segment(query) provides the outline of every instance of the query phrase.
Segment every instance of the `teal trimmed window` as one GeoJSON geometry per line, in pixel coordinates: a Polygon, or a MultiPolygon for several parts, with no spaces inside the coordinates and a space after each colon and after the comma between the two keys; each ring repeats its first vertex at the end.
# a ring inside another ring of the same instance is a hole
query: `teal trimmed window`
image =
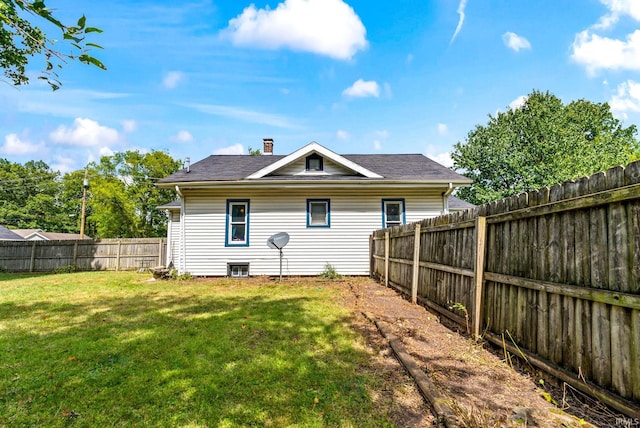
{"type": "Polygon", "coordinates": [[[382,199],[382,224],[383,228],[387,228],[405,224],[406,220],[405,213],[405,199],[382,199]]]}
{"type": "Polygon", "coordinates": [[[249,211],[250,207],[249,200],[227,200],[225,246],[249,246],[249,211]]]}
{"type": "Polygon", "coordinates": [[[330,199],[307,199],[307,228],[330,228],[330,199]]]}

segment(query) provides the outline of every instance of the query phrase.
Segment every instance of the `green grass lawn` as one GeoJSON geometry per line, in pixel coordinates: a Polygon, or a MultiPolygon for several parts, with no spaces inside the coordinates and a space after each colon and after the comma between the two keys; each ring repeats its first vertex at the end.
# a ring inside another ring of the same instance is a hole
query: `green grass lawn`
{"type": "Polygon", "coordinates": [[[284,282],[221,279],[178,282],[143,282],[150,276],[133,273],[95,272],[54,275],[0,275],[0,426],[75,426],[79,427],[138,426],[231,427],[242,426],[332,426],[375,427],[392,425],[388,416],[370,392],[383,387],[384,379],[373,369],[361,338],[349,328],[348,315],[335,300],[336,289],[315,280],[288,280],[284,282]]]}

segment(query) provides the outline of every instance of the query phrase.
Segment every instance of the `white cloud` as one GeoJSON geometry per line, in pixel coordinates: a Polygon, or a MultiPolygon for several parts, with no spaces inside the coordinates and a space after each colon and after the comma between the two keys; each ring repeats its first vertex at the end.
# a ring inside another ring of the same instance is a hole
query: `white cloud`
{"type": "Polygon", "coordinates": [[[113,156],[115,152],[108,147],[106,146],[104,146],[99,149],[99,154],[101,157],[104,156],[109,156],[107,157],[113,156]]]}
{"type": "Polygon", "coordinates": [[[134,120],[125,120],[123,121],[122,122],[122,127],[124,132],[128,133],[133,132],[137,130],[137,122],[134,120]]]}
{"type": "Polygon", "coordinates": [[[353,8],[341,0],[286,0],[273,9],[257,9],[253,4],[248,7],[238,16],[230,20],[228,27],[220,34],[224,38],[228,38],[234,45],[270,49],[287,48],[296,51],[304,51],[344,60],[351,59],[357,51],[365,49],[368,44],[366,37],[366,29],[353,8]]]}
{"type": "Polygon", "coordinates": [[[184,73],[177,71],[173,71],[166,73],[163,79],[163,86],[167,89],[173,89],[181,82],[185,80],[185,76],[184,73]]]}
{"type": "Polygon", "coordinates": [[[338,130],[336,133],[336,137],[341,140],[345,140],[349,139],[350,136],[348,132],[344,130],[338,130]]]}
{"type": "Polygon", "coordinates": [[[120,139],[119,133],[114,129],[101,125],[97,122],[90,119],[82,118],[76,118],[72,127],[68,128],[65,125],[61,125],[49,135],[52,141],[59,144],[77,146],[89,147],[106,146],[118,143],[120,139]]]}
{"type": "Polygon", "coordinates": [[[451,157],[451,153],[449,152],[441,152],[443,153],[431,154],[427,154],[427,158],[428,157],[433,160],[444,166],[449,168],[453,166],[453,161],[451,157]]]}
{"type": "Polygon", "coordinates": [[[410,53],[410,54],[407,55],[406,60],[407,65],[409,65],[413,62],[414,58],[414,55],[410,53]]]}
{"type": "Polygon", "coordinates": [[[0,148],[0,153],[7,155],[25,155],[37,153],[42,151],[45,147],[43,143],[33,143],[26,140],[21,139],[17,134],[12,133],[5,136],[4,143],[0,148]]]}
{"type": "Polygon", "coordinates": [[[592,75],[599,69],[619,69],[640,70],[640,30],[636,30],[632,34],[628,35],[626,41],[602,37],[596,34],[586,31],[577,34],[573,44],[573,51],[571,58],[578,63],[583,64],[592,75]]]}
{"type": "Polygon", "coordinates": [[[611,12],[601,17],[597,24],[592,27],[595,29],[608,29],[617,23],[620,17],[627,15],[640,22],[640,3],[636,0],[600,0],[602,4],[604,4],[609,10],[611,12]]]}
{"type": "Polygon", "coordinates": [[[380,87],[376,81],[364,81],[363,79],[359,79],[352,85],[344,90],[342,94],[345,96],[352,98],[367,97],[379,97],[380,93],[380,87]]]}
{"type": "Polygon", "coordinates": [[[384,139],[388,138],[389,134],[388,130],[376,130],[374,134],[383,139],[384,139]]]}
{"type": "Polygon", "coordinates": [[[626,39],[618,38],[612,38],[595,34],[599,30],[607,30],[613,27],[622,16],[628,16],[634,20],[640,22],[640,2],[636,0],[600,0],[601,3],[607,7],[609,13],[602,16],[597,23],[588,29],[576,34],[572,47],[571,59],[576,62],[585,66],[589,74],[595,74],[599,69],[622,70],[640,70],[640,30],[636,30],[632,33],[627,35],[626,39]]]}
{"type": "Polygon", "coordinates": [[[595,30],[606,30],[614,26],[619,20],[619,15],[611,13],[606,15],[602,16],[597,23],[591,27],[595,30]]]}
{"type": "Polygon", "coordinates": [[[193,141],[193,137],[191,133],[185,130],[181,130],[176,135],[171,137],[171,140],[177,142],[181,143],[185,143],[193,141]]]}
{"type": "Polygon", "coordinates": [[[453,35],[450,41],[450,44],[452,44],[458,35],[462,28],[465,18],[465,11],[467,0],[461,0],[459,4],[457,10],[458,15],[459,13],[459,20],[457,26],[453,35]]]}
{"type": "Polygon", "coordinates": [[[507,32],[502,35],[502,39],[505,45],[516,52],[518,52],[522,49],[531,49],[531,45],[527,39],[515,33],[511,32],[507,32]]]}
{"type": "Polygon", "coordinates": [[[446,124],[442,123],[438,123],[437,127],[437,131],[440,136],[443,136],[447,134],[448,132],[448,127],[446,124]]]}
{"type": "Polygon", "coordinates": [[[523,106],[527,100],[527,96],[523,95],[521,95],[509,103],[509,107],[511,110],[515,110],[523,106]]]}
{"type": "Polygon", "coordinates": [[[234,145],[217,149],[213,152],[213,154],[218,155],[240,155],[244,154],[244,148],[242,144],[236,144],[234,145]]]}
{"type": "Polygon", "coordinates": [[[55,162],[51,164],[51,169],[55,171],[59,171],[63,174],[75,170],[75,165],[76,161],[72,158],[63,156],[62,155],[58,155],[54,157],[55,162]]]}
{"type": "Polygon", "coordinates": [[[382,143],[378,140],[374,140],[373,144],[374,150],[379,151],[382,149],[382,143]]]}
{"type": "Polygon", "coordinates": [[[609,104],[613,113],[617,116],[622,117],[624,120],[627,116],[627,112],[640,112],[640,83],[630,80],[619,85],[617,89],[617,93],[611,97],[609,104]]]}

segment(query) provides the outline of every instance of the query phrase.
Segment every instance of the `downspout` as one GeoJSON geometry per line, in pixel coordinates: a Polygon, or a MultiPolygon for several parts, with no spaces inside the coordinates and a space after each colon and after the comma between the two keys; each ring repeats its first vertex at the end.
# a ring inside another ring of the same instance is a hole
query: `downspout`
{"type": "Polygon", "coordinates": [[[186,255],[185,232],[185,209],[184,196],[181,191],[177,184],[175,187],[176,192],[180,197],[180,227],[179,250],[178,273],[182,274],[186,272],[186,255]]]}
{"type": "Polygon", "coordinates": [[[449,213],[449,197],[455,189],[455,188],[451,182],[450,182],[446,191],[442,193],[443,201],[443,205],[442,214],[445,215],[449,213]]]}
{"type": "Polygon", "coordinates": [[[165,212],[168,218],[167,242],[167,245],[165,261],[165,267],[169,265],[172,260],[173,248],[175,244],[172,239],[173,223],[173,218],[172,213],[168,208],[165,212]]]}

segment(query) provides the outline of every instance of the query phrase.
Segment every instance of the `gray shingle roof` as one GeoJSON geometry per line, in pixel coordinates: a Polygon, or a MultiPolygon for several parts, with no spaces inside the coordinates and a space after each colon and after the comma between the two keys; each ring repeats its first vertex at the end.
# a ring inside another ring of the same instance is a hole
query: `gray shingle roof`
{"type": "Polygon", "coordinates": [[[0,225],[0,240],[24,240],[24,238],[5,227],[0,225]]]}
{"type": "Polygon", "coordinates": [[[259,156],[241,155],[212,155],[191,165],[188,173],[183,169],[173,174],[158,181],[158,183],[175,182],[223,181],[235,181],[244,179],[247,176],[286,156],[266,155],[259,156]]]}
{"type": "Polygon", "coordinates": [[[451,209],[456,210],[460,210],[474,208],[477,206],[454,196],[450,196],[448,200],[449,207],[450,211],[451,209]]]}
{"type": "MultiPolygon", "coordinates": [[[[26,239],[30,239],[32,234],[37,234],[49,240],[77,240],[81,239],[80,234],[70,233],[50,232],[46,232],[40,229],[16,229],[12,231],[26,239]]],[[[91,237],[85,235],[82,239],[91,239],[91,237]]]]}
{"type": "Polygon", "coordinates": [[[399,180],[454,181],[459,182],[468,180],[462,176],[421,154],[381,154],[361,155],[344,155],[344,157],[360,165],[381,175],[386,179],[399,180]]]}
{"type": "MultiPolygon", "coordinates": [[[[365,168],[382,176],[382,179],[373,179],[355,176],[269,176],[257,180],[279,180],[284,179],[317,180],[388,180],[431,181],[466,183],[471,181],[421,154],[356,154],[341,156],[365,168]]],[[[285,157],[281,155],[264,155],[260,156],[238,155],[212,155],[190,166],[190,172],[181,170],[158,181],[158,183],[178,183],[220,181],[235,181],[242,180],[251,174],[276,162],[285,157]]]]}
{"type": "Polygon", "coordinates": [[[181,201],[178,199],[163,205],[158,206],[155,208],[160,209],[180,209],[181,207],[181,201]]]}

